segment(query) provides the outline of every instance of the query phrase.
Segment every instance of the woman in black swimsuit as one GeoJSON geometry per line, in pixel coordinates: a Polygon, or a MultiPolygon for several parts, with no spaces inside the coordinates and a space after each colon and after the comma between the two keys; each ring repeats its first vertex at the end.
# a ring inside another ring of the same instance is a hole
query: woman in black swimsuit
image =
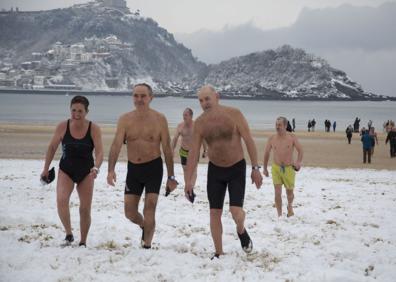
{"type": "Polygon", "coordinates": [[[70,244],[74,239],[71,226],[69,204],[70,196],[74,188],[74,184],[77,183],[77,190],[80,201],[80,227],[81,237],[79,245],[86,246],[86,241],[91,221],[91,206],[94,184],[94,180],[97,176],[103,160],[103,148],[100,128],[95,124],[85,118],[88,112],[89,100],[83,96],[75,96],[71,101],[70,107],[71,115],[70,119],[61,122],[57,127],[54,135],[50,143],[46,154],[44,168],[41,177],[45,179],[48,175],[48,170],[60,143],[62,143],[62,156],[59,165],[59,169],[57,183],[57,204],[58,214],[65,229],[66,233],[65,244],[70,244]],[[93,150],[95,153],[95,158],[93,158],[93,150]]]}

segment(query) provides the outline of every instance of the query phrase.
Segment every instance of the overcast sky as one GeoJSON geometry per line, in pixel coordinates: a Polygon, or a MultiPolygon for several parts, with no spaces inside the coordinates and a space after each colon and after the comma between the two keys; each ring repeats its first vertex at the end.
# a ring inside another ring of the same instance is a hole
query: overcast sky
{"type": "MultiPolygon", "coordinates": [[[[234,26],[249,22],[262,29],[269,29],[291,25],[296,19],[299,13],[304,7],[313,8],[335,7],[344,4],[350,4],[360,6],[377,6],[385,2],[395,2],[396,0],[282,0],[214,0],[131,0],[127,0],[128,7],[133,11],[139,9],[143,16],[151,17],[171,33],[190,33],[201,29],[218,30],[222,29],[226,26],[234,26]]],[[[22,10],[43,10],[68,7],[74,4],[90,2],[85,0],[0,0],[0,8],[10,9],[12,7],[18,7],[22,10]]]]}

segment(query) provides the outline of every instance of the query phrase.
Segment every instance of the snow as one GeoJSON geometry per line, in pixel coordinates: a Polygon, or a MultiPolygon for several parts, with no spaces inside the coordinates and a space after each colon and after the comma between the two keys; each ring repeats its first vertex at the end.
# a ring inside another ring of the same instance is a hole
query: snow
{"type": "MultiPolygon", "coordinates": [[[[223,218],[223,240],[225,255],[218,260],[210,261],[213,248],[209,226],[209,213],[206,192],[206,165],[199,165],[197,195],[196,201],[192,206],[183,196],[182,185],[166,199],[163,186],[157,208],[157,228],[151,250],[144,250],[139,247],[140,230],[123,216],[123,180],[126,174],[126,163],[119,163],[116,169],[119,181],[114,189],[105,184],[107,163],[102,166],[102,171],[96,182],[92,208],[92,223],[86,249],[77,247],[79,239],[78,200],[76,191],[71,195],[71,218],[76,240],[72,247],[61,247],[64,232],[56,211],[55,182],[47,186],[41,186],[38,180],[44,161],[32,160],[4,160],[0,161],[0,187],[2,194],[0,201],[0,281],[228,281],[393,281],[396,274],[396,189],[395,172],[389,170],[304,168],[297,174],[294,205],[296,215],[291,218],[277,218],[273,203],[273,190],[270,178],[265,178],[263,187],[258,191],[247,181],[245,208],[247,214],[246,225],[254,244],[253,254],[246,255],[241,248],[235,232],[235,226],[229,213],[227,196],[223,218]]],[[[175,164],[176,179],[183,180],[181,166],[175,164]]],[[[284,206],[287,200],[283,194],[284,206]]]]}
{"type": "Polygon", "coordinates": [[[319,61],[312,61],[311,63],[312,67],[317,68],[319,69],[323,67],[322,63],[319,61]]]}
{"type": "Polygon", "coordinates": [[[343,86],[354,90],[359,91],[355,88],[357,87],[351,86],[353,85],[348,84],[343,81],[336,79],[332,78],[331,81],[331,82],[334,86],[335,83],[338,83],[343,86]]]}
{"type": "Polygon", "coordinates": [[[141,83],[148,83],[154,89],[158,88],[157,87],[157,85],[151,76],[144,76],[140,77],[136,77],[138,78],[132,77],[130,77],[130,84],[133,85],[141,83]]]}
{"type": "Polygon", "coordinates": [[[162,42],[166,45],[169,46],[173,46],[171,43],[160,34],[157,34],[157,35],[162,42]]]}

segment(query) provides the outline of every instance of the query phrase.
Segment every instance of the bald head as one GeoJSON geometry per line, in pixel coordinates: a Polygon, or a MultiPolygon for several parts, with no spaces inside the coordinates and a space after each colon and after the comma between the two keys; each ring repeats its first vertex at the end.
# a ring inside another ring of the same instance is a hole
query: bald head
{"type": "Polygon", "coordinates": [[[204,111],[211,109],[214,106],[218,105],[219,97],[218,93],[216,91],[213,86],[209,85],[204,85],[198,92],[198,98],[200,102],[201,106],[204,111]]]}

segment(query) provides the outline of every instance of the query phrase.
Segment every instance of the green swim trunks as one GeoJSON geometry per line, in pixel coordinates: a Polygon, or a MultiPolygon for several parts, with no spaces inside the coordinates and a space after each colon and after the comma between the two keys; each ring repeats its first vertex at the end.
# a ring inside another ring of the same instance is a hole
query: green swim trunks
{"type": "Polygon", "coordinates": [[[181,147],[179,151],[180,158],[181,160],[181,164],[183,165],[187,165],[187,161],[188,153],[189,151],[181,147]]]}
{"type": "Polygon", "coordinates": [[[271,170],[273,182],[274,185],[284,185],[286,188],[291,190],[294,189],[295,183],[295,171],[292,165],[285,166],[281,166],[273,163],[272,166],[271,170]]]}

